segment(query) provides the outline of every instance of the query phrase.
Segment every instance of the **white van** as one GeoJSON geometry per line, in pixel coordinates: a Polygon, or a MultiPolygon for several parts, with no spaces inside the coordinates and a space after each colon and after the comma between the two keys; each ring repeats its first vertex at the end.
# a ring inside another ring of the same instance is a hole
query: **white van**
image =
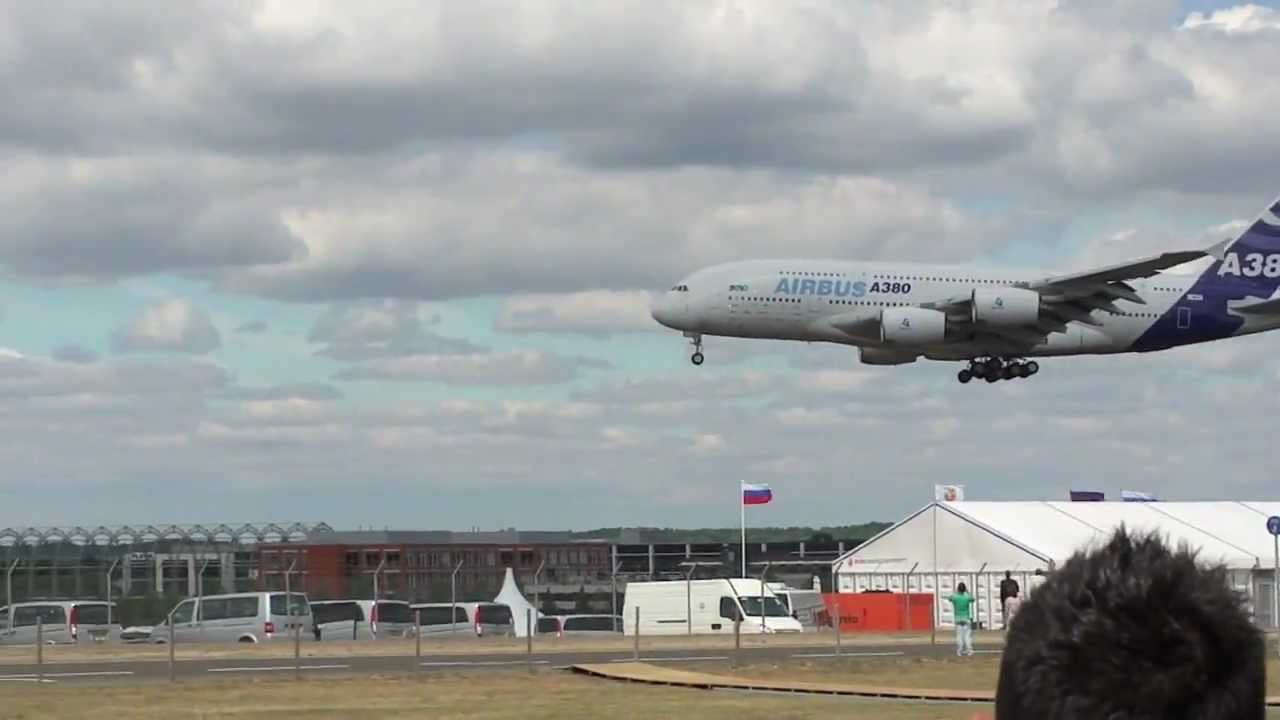
{"type": "Polygon", "coordinates": [[[683,581],[629,582],[624,590],[623,629],[625,635],[632,636],[636,633],[636,607],[640,613],[640,635],[683,635],[689,633],[689,614],[691,609],[693,634],[733,634],[735,618],[742,618],[740,633],[801,633],[802,627],[771,590],[757,579],[737,578],[683,581]]]}
{"type": "Polygon", "coordinates": [[[420,603],[411,605],[411,612],[422,610],[422,635],[435,635],[464,632],[471,632],[478,636],[494,635],[498,636],[509,635],[513,630],[513,617],[509,605],[489,602],[461,602],[454,606],[449,603],[420,603]],[[452,622],[456,625],[456,630],[451,626],[450,611],[451,606],[454,612],[452,622]]]}
{"type": "Polygon", "coordinates": [[[115,603],[110,603],[110,614],[106,601],[39,601],[35,602],[14,603],[13,607],[0,608],[0,645],[28,645],[36,643],[37,623],[42,622],[43,641],[47,644],[65,644],[108,640],[113,636],[118,638],[120,633],[119,614],[115,603]]]}
{"type": "Polygon", "coordinates": [[[305,636],[313,633],[311,612],[307,596],[303,593],[290,593],[287,605],[285,592],[253,592],[189,598],[174,607],[164,622],[153,629],[150,638],[153,643],[168,643],[171,621],[176,643],[205,642],[235,642],[254,643],[291,638],[293,627],[300,627],[305,636]]]}
{"type": "Polygon", "coordinates": [[[801,589],[791,588],[781,583],[771,583],[767,585],[787,610],[790,615],[799,620],[803,628],[815,628],[819,626],[821,617],[825,616],[826,606],[821,592],[813,589],[801,589]]]}
{"type": "Polygon", "coordinates": [[[392,600],[380,600],[376,603],[372,600],[325,600],[310,602],[316,639],[395,639],[412,637],[414,630],[413,616],[408,601],[392,600]]]}

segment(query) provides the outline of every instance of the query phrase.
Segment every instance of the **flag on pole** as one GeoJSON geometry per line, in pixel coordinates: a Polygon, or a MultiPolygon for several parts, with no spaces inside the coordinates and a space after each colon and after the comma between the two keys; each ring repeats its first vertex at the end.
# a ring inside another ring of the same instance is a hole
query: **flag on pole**
{"type": "Polygon", "coordinates": [[[1070,500],[1073,502],[1101,502],[1105,501],[1105,493],[1098,491],[1080,491],[1070,490],[1070,500]]]}
{"type": "Polygon", "coordinates": [[[941,502],[954,502],[963,501],[964,497],[964,485],[935,485],[935,500],[941,502]]]}
{"type": "Polygon", "coordinates": [[[769,503],[772,499],[772,494],[771,490],[767,484],[752,484],[742,483],[742,501],[743,505],[757,505],[769,503]]]}
{"type": "Polygon", "coordinates": [[[1121,496],[1123,501],[1128,502],[1157,502],[1158,498],[1151,494],[1145,492],[1126,490],[1122,490],[1121,496]]]}

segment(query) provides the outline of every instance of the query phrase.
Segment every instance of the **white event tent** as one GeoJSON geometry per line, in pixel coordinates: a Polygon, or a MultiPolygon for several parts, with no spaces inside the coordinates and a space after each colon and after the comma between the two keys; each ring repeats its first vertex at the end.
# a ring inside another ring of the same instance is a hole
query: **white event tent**
{"type": "Polygon", "coordinates": [[[507,567],[502,587],[493,602],[509,606],[512,616],[512,627],[515,637],[522,638],[529,636],[529,617],[526,613],[531,614],[534,623],[543,616],[525,597],[519,589],[512,569],[507,567]]]}
{"type": "Polygon", "coordinates": [[[1206,562],[1223,563],[1231,572],[1232,586],[1248,595],[1256,623],[1274,628],[1274,543],[1266,527],[1267,517],[1280,514],[1280,502],[1063,502],[1041,501],[1011,502],[960,501],[932,503],[837,559],[832,566],[838,592],[905,591],[935,594],[935,621],[941,627],[952,626],[949,603],[936,601],[950,594],[958,582],[964,582],[977,601],[977,620],[986,628],[1000,628],[999,584],[1009,570],[1026,595],[1043,581],[1042,576],[1076,552],[1101,543],[1120,525],[1140,532],[1156,531],[1171,545],[1187,544],[1206,562]]]}

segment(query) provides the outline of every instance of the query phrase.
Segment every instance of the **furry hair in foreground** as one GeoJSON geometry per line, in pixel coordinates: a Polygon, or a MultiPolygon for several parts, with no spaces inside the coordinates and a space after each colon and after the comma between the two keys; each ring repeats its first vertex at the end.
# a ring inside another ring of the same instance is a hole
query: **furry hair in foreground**
{"type": "Polygon", "coordinates": [[[1265,641],[1247,613],[1244,598],[1229,587],[1226,568],[1199,564],[1195,555],[1184,547],[1171,551],[1157,535],[1131,534],[1122,526],[1102,548],[1073,555],[1027,598],[1010,625],[1000,670],[996,707],[996,720],[1262,720],[1265,716],[1265,641]]]}

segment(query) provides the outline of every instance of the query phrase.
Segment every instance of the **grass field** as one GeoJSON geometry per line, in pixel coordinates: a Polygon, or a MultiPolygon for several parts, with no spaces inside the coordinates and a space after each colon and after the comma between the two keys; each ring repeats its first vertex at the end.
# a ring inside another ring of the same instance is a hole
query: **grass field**
{"type": "MultiPolygon", "coordinates": [[[[531,675],[524,671],[345,677],[307,677],[299,681],[283,677],[226,679],[98,685],[0,683],[0,720],[35,720],[92,717],[146,720],[286,720],[488,718],[499,720],[583,720],[605,716],[615,720],[697,716],[698,720],[785,720],[831,716],[859,720],[970,720],[980,713],[991,713],[991,705],[900,702],[697,690],[639,685],[584,677],[558,671],[541,670],[531,675]]],[[[907,687],[991,689],[999,667],[995,658],[979,657],[964,660],[887,658],[756,663],[733,669],[726,662],[687,668],[716,674],[907,687]]],[[[1269,666],[1272,693],[1280,694],[1280,662],[1269,666]]]]}
{"type": "MultiPolygon", "coordinates": [[[[781,677],[803,679],[810,682],[828,681],[852,684],[907,688],[936,688],[974,690],[990,690],[996,687],[1000,659],[995,656],[976,656],[965,660],[932,658],[872,658],[816,661],[792,660],[781,663],[761,662],[747,663],[734,670],[723,663],[684,667],[709,673],[766,679],[781,677]]],[[[1268,662],[1268,696],[1280,696],[1280,661],[1273,659],[1268,662]]]]}
{"type": "Polygon", "coordinates": [[[0,685],[0,720],[33,720],[79,718],[129,718],[133,720],[338,720],[422,720],[444,718],[482,718],[498,720],[585,720],[608,716],[612,720],[695,716],[700,720],[783,720],[837,717],[858,720],[967,720],[990,706],[907,703],[766,695],[631,685],[546,671],[531,675],[519,673],[489,673],[473,675],[424,675],[417,678],[399,677],[287,680],[200,681],[172,686],[166,684],[94,686],[91,690],[82,685],[0,685]]]}
{"type": "MultiPolygon", "coordinates": [[[[169,649],[162,645],[123,645],[114,644],[45,647],[43,660],[49,663],[131,661],[150,660],[167,661],[169,649]]],[[[416,652],[413,640],[350,641],[328,640],[317,642],[310,637],[302,637],[301,655],[305,658],[387,655],[410,657],[416,652]]],[[[230,643],[210,644],[178,644],[176,659],[258,658],[293,657],[294,647],[292,639],[278,639],[274,642],[251,645],[230,643]]],[[[422,647],[423,656],[462,654],[513,654],[526,652],[525,640],[510,638],[478,638],[465,636],[454,639],[423,639],[422,647]]],[[[632,651],[634,639],[621,637],[574,637],[558,638],[542,636],[534,639],[534,652],[632,651]]],[[[641,650],[676,649],[732,650],[732,636],[641,637],[641,650]]],[[[786,636],[742,635],[742,647],[834,647],[834,635],[828,632],[786,636]]],[[[861,646],[928,643],[930,635],[924,634],[863,634],[842,636],[842,646],[853,648],[861,646]]],[[[26,664],[35,662],[35,650],[32,646],[0,647],[0,664],[26,664]]],[[[974,644],[981,646],[997,645],[1003,640],[999,633],[979,633],[974,644]]],[[[945,645],[951,641],[947,635],[939,634],[938,642],[945,645]]]]}

